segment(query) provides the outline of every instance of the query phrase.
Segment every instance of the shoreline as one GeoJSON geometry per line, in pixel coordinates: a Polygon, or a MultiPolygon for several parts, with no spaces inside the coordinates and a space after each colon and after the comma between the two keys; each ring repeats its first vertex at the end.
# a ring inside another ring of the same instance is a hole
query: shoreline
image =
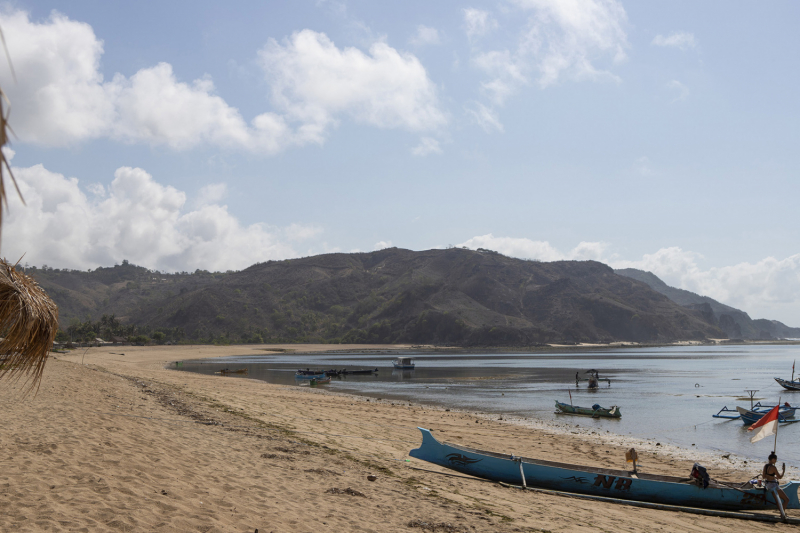
{"type": "MultiPolygon", "coordinates": [[[[584,417],[563,415],[560,422],[539,418],[505,414],[497,412],[458,408],[456,403],[417,400],[410,396],[388,391],[377,393],[364,393],[328,390],[323,388],[324,393],[367,398],[393,402],[406,402],[432,409],[455,411],[490,420],[497,420],[530,428],[567,435],[582,439],[600,439],[614,445],[640,448],[650,453],[667,451],[676,457],[700,463],[707,467],[727,469],[752,468],[747,465],[760,464],[763,458],[753,455],[737,454],[712,445],[694,448],[669,442],[660,442],[658,438],[612,432],[599,433],[584,424],[590,420],[584,417]],[[571,424],[568,419],[575,420],[571,424]]],[[[254,350],[267,350],[273,353],[295,356],[315,355],[364,354],[389,355],[393,354],[414,355],[439,354],[446,353],[456,355],[475,354],[487,354],[484,350],[465,351],[457,347],[446,347],[434,352],[434,346],[398,347],[394,349],[385,345],[375,345],[369,348],[358,349],[348,348],[337,350],[326,349],[327,345],[312,345],[306,350],[292,352],[289,345],[280,345],[277,350],[259,347],[254,350]]],[[[561,351],[543,348],[536,355],[551,353],[555,355],[565,352],[586,349],[590,351],[620,348],[617,346],[592,346],[563,346],[561,351]]],[[[800,464],[795,466],[787,465],[787,474],[800,481],[800,464]]],[[[800,344],[800,342],[774,342],[764,341],[748,345],[773,345],[800,344]]],[[[263,353],[248,355],[231,354],[234,358],[261,357],[263,353]]],[[[682,346],[687,344],[637,346],[647,348],[682,346]]],[[[496,353],[510,353],[501,348],[496,348],[496,353]]],[[[625,345],[631,349],[636,346],[625,345]]],[[[236,379],[255,379],[240,377],[236,379]]],[[[702,424],[714,422],[710,420],[702,424]]],[[[692,344],[701,346],[705,344],[692,344]]]]}
{"type": "MultiPolygon", "coordinates": [[[[82,353],[59,355],[48,363],[38,395],[21,400],[18,383],[0,388],[0,400],[7,406],[0,444],[6,453],[0,460],[0,498],[9,510],[0,516],[0,531],[121,531],[127,530],[172,531],[353,531],[436,531],[611,531],[623,524],[638,531],[695,530],[722,532],[743,525],[731,519],[613,505],[546,494],[527,493],[452,472],[407,456],[421,441],[416,426],[428,427],[443,441],[532,457],[555,458],[589,466],[623,468],[627,442],[615,443],[549,428],[530,427],[530,423],[394,400],[376,401],[359,395],[271,384],[256,380],[176,372],[163,367],[171,361],[235,355],[242,347],[89,348],[82,366],[82,353]],[[366,474],[376,474],[377,481],[367,481],[366,474]]],[[[654,455],[640,451],[646,472],[686,476],[693,462],[660,450],[654,455]]],[[[711,471],[717,479],[744,479],[752,472],[730,468],[711,471]]],[[[747,529],[769,531],[788,526],[748,522],[747,529]]]]}

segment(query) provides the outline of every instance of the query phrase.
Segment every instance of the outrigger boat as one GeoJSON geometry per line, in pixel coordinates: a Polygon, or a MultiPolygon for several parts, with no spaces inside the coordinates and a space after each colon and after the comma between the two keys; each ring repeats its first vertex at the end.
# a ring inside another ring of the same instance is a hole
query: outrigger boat
{"type": "Polygon", "coordinates": [[[785,389],[791,391],[800,391],[800,380],[792,380],[790,381],[775,377],[775,381],[779,384],[785,389]]]}
{"type": "MultiPolygon", "coordinates": [[[[581,466],[485,451],[437,441],[428,429],[418,428],[422,433],[422,443],[420,447],[409,452],[409,456],[474,476],[522,486],[529,485],[547,489],[661,504],[678,505],[707,509],[737,511],[742,510],[776,510],[775,493],[769,493],[761,488],[754,488],[748,480],[742,483],[724,483],[712,480],[705,489],[690,477],[662,476],[629,471],[581,466]]],[[[789,499],[788,509],[800,509],[798,497],[800,482],[792,481],[780,486],[789,499]]]]}
{"type": "Polygon", "coordinates": [[[585,407],[580,407],[556,401],[557,414],[566,414],[583,415],[595,417],[621,418],[621,413],[617,405],[615,405],[610,408],[604,408],[597,404],[594,404],[591,408],[585,407]]]}
{"type": "Polygon", "coordinates": [[[793,364],[792,375],[791,380],[786,380],[779,378],[774,378],[777,383],[781,385],[785,389],[791,391],[800,391],[800,380],[794,380],[795,366],[796,360],[793,364]]]}
{"type": "MultiPolygon", "coordinates": [[[[774,405],[763,404],[759,401],[754,403],[754,397],[758,390],[746,389],[750,399],[751,407],[748,411],[764,414],[776,406],[774,405]]],[[[733,410],[724,405],[719,412],[711,417],[717,418],[735,420],[743,418],[739,410],[744,409],[737,406],[733,410]]],[[[794,417],[796,407],[791,405],[786,401],[781,408],[780,413],[783,417],[788,418],[794,417]]],[[[748,425],[754,423],[759,417],[750,422],[744,422],[748,425]]]]}
{"type": "MultiPolygon", "coordinates": [[[[761,411],[750,410],[740,407],[736,407],[737,410],[744,425],[752,425],[766,415],[769,410],[761,411]]],[[[778,422],[782,424],[794,423],[795,422],[800,422],[800,420],[786,420],[795,416],[795,407],[781,407],[778,412],[778,422]]]]}
{"type": "Polygon", "coordinates": [[[586,372],[590,377],[581,379],[579,373],[576,373],[576,386],[578,386],[581,381],[588,381],[588,389],[595,389],[599,388],[599,381],[606,381],[609,388],[611,385],[611,380],[607,378],[600,378],[598,370],[592,369],[586,372]]]}

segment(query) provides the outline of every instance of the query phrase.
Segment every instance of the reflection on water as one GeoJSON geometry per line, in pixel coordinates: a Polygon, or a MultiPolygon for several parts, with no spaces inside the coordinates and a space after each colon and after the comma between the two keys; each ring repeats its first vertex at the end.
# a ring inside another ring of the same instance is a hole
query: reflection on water
{"type": "MultiPolygon", "coordinates": [[[[723,421],[711,418],[723,406],[748,405],[749,401],[741,401],[745,389],[758,389],[757,397],[767,402],[786,401],[800,405],[800,393],[785,392],[774,380],[776,376],[789,377],[793,361],[800,353],[800,346],[726,346],[635,348],[578,353],[461,355],[421,354],[415,356],[415,370],[393,370],[389,354],[365,354],[267,355],[184,362],[180,369],[210,374],[227,366],[249,368],[248,377],[285,385],[295,385],[294,372],[299,368],[323,369],[338,368],[379,368],[378,374],[334,376],[331,383],[322,386],[332,390],[386,398],[395,398],[479,411],[563,421],[671,443],[685,447],[727,451],[761,460],[772,448],[772,438],[752,444],[741,421],[723,421]],[[574,405],[587,406],[597,403],[606,407],[616,404],[622,409],[623,419],[568,418],[554,413],[555,400],[569,402],[569,389],[574,405]],[[575,384],[576,371],[584,378],[587,369],[597,369],[602,377],[611,379],[611,387],[602,382],[598,390],[589,390],[584,380],[578,389],[575,384]]],[[[781,427],[779,446],[781,459],[800,466],[800,450],[792,444],[800,435],[800,424],[781,427]]]]}

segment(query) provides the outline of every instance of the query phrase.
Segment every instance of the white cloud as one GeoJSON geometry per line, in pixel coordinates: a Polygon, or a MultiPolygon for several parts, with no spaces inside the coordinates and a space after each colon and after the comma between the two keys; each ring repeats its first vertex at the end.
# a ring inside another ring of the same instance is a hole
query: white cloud
{"type": "MultiPolygon", "coordinates": [[[[13,169],[27,203],[24,207],[16,196],[11,197],[3,234],[3,253],[16,258],[24,254],[30,264],[47,264],[80,269],[111,265],[124,259],[151,268],[167,270],[194,270],[198,268],[213,270],[241,269],[259,261],[297,257],[297,253],[279,237],[283,231],[258,224],[244,226],[222,205],[207,203],[194,209],[187,209],[185,192],[160,184],[141,168],[120,167],[104,195],[87,196],[81,189],[78,179],[51,172],[41,165],[13,169]]],[[[207,189],[208,201],[220,192],[207,189]]],[[[297,234],[298,230],[291,226],[284,232],[297,234]]]]}
{"type": "Polygon", "coordinates": [[[523,73],[524,67],[518,57],[514,57],[507,51],[491,51],[484,53],[480,53],[472,58],[473,64],[492,77],[490,80],[482,83],[482,88],[495,104],[501,105],[510,94],[518,87],[526,83],[527,79],[523,73]]]}
{"type": "Polygon", "coordinates": [[[412,35],[409,41],[414,46],[437,45],[441,42],[439,33],[437,29],[423,25],[419,25],[414,35],[412,35]]]}
{"type": "Polygon", "coordinates": [[[416,156],[426,156],[432,154],[441,154],[442,152],[439,141],[433,138],[429,137],[424,137],[420,139],[420,144],[412,149],[412,154],[416,156]]]}
{"type": "Polygon", "coordinates": [[[565,74],[580,80],[586,79],[593,80],[601,79],[618,80],[616,76],[605,70],[597,69],[594,62],[609,55],[615,64],[626,59],[627,38],[624,27],[627,22],[627,15],[621,4],[615,0],[515,0],[516,4],[524,9],[532,10],[531,28],[521,45],[523,53],[533,56],[540,74],[538,82],[543,87],[554,84],[565,74]]]}
{"type": "Polygon", "coordinates": [[[467,113],[475,123],[482,127],[488,134],[495,131],[501,132],[505,130],[497,115],[494,110],[480,103],[476,102],[473,107],[469,107],[465,109],[467,113]]]}
{"type": "Polygon", "coordinates": [[[318,226],[293,223],[285,228],[283,233],[289,241],[302,241],[311,239],[317,237],[323,232],[323,228],[318,226]]]}
{"type": "Polygon", "coordinates": [[[778,318],[782,315],[789,317],[784,320],[793,321],[787,325],[800,326],[800,314],[796,309],[800,301],[800,253],[781,259],[768,257],[754,263],[744,262],[733,265],[703,269],[697,264],[702,255],[676,247],[664,248],[637,261],[619,261],[616,268],[631,267],[651,271],[671,285],[713,298],[746,311],[755,318],[778,318]]]}
{"type": "Polygon", "coordinates": [[[597,260],[615,268],[634,268],[652,272],[669,285],[711,297],[721,302],[748,312],[754,318],[766,318],[782,320],[791,326],[800,327],[800,253],[782,259],[768,257],[754,263],[744,262],[728,266],[701,268],[699,264],[703,255],[676,247],[663,248],[651,254],[644,254],[641,259],[627,260],[612,252],[609,244],[601,242],[582,242],[571,250],[561,251],[546,241],[535,241],[525,238],[497,237],[490,234],[474,237],[459,245],[473,249],[482,248],[491,249],[512,257],[545,261],[570,260],[597,260]]]}
{"type": "Polygon", "coordinates": [[[596,66],[601,62],[610,60],[611,64],[618,64],[626,59],[627,36],[624,28],[627,22],[627,15],[621,4],[615,0],[513,0],[513,4],[529,14],[528,27],[513,50],[476,51],[471,62],[490,76],[482,85],[482,89],[496,105],[501,105],[509,96],[535,78],[541,88],[545,88],[565,79],[620,82],[619,78],[606,68],[596,66]]]}
{"type": "Polygon", "coordinates": [[[594,242],[582,242],[573,249],[567,252],[561,252],[546,241],[534,241],[526,238],[496,237],[491,234],[474,237],[456,246],[474,249],[483,248],[493,250],[512,257],[544,261],[573,260],[601,260],[608,246],[604,243],[594,242]]]}
{"type": "Polygon", "coordinates": [[[694,48],[697,44],[695,37],[692,33],[682,32],[674,32],[665,38],[663,35],[656,35],[651,44],[657,46],[677,48],[684,51],[690,48],[694,48]]]}
{"type": "Polygon", "coordinates": [[[199,207],[207,205],[219,203],[227,197],[227,186],[224,182],[202,186],[194,203],[199,207]]]}
{"type": "Polygon", "coordinates": [[[432,131],[446,124],[446,117],[439,107],[435,86],[415,55],[401,53],[382,42],[372,44],[369,55],[354,48],[340,50],[323,34],[306,30],[296,33],[282,46],[271,40],[259,55],[272,89],[273,103],[280,113],[264,112],[247,123],[238,110],[216,94],[212,80],[206,76],[189,83],[178,80],[168,62],[141,69],[129,78],[118,73],[108,82],[99,69],[104,45],[90,26],[54,12],[44,23],[32,22],[24,11],[0,13],[0,20],[19,82],[13,83],[6,61],[0,61],[0,80],[12,103],[12,124],[21,141],[60,146],[98,138],[163,145],[182,151],[203,144],[273,155],[290,146],[324,142],[327,129],[344,116],[373,126],[421,131],[432,131]]]}
{"type": "Polygon", "coordinates": [[[676,80],[672,80],[666,85],[670,90],[676,93],[673,103],[683,101],[689,96],[690,92],[689,88],[682,83],[676,80]]]}
{"type": "Polygon", "coordinates": [[[379,241],[373,246],[373,250],[381,250],[392,247],[392,241],[379,241]]]}
{"type": "Polygon", "coordinates": [[[488,12],[474,8],[467,8],[463,10],[465,29],[467,35],[470,39],[482,36],[498,28],[498,23],[488,12]]]}
{"type": "Polygon", "coordinates": [[[339,116],[348,116],[359,122],[383,128],[401,128],[413,131],[431,131],[441,127],[448,121],[439,107],[436,87],[417,58],[410,54],[402,53],[382,42],[374,43],[366,54],[355,48],[340,49],[324,34],[308,30],[295,33],[281,44],[272,39],[259,53],[259,57],[271,83],[273,101],[285,114],[288,120],[300,123],[297,134],[305,141],[322,142],[327,129],[335,125],[339,116]]]}

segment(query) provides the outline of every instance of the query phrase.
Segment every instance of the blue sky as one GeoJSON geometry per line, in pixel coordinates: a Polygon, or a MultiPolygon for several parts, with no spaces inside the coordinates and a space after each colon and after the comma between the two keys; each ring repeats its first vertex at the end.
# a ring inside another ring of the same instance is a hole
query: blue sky
{"type": "Polygon", "coordinates": [[[18,133],[12,162],[29,206],[13,201],[3,236],[3,254],[57,267],[92,268],[125,260],[162,270],[238,269],[258,261],[336,251],[367,251],[390,245],[419,250],[450,245],[493,248],[513,256],[542,259],[597,259],[617,267],[631,266],[651,270],[673,285],[704,293],[763,317],[800,325],[800,232],[798,228],[798,84],[800,37],[795,28],[800,6],[790,2],[619,2],[608,0],[513,0],[496,2],[240,2],[227,7],[215,2],[16,2],[4,4],[0,20],[17,75],[16,84],[2,64],[0,80],[12,103],[12,125],[18,133]]]}

